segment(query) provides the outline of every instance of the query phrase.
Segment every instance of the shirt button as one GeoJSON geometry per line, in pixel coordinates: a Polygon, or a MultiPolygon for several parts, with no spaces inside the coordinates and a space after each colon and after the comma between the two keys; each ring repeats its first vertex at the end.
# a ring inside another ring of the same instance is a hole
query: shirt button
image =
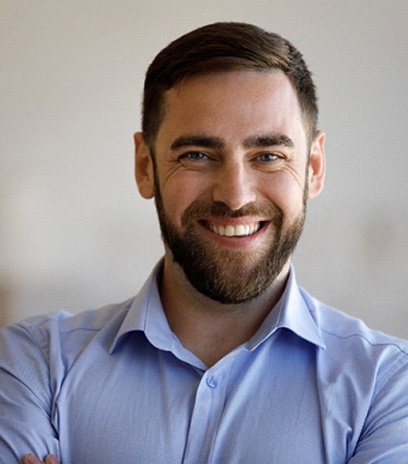
{"type": "Polygon", "coordinates": [[[217,387],[217,383],[214,377],[210,377],[206,379],[206,384],[207,382],[208,387],[212,388],[216,388],[217,387]]]}

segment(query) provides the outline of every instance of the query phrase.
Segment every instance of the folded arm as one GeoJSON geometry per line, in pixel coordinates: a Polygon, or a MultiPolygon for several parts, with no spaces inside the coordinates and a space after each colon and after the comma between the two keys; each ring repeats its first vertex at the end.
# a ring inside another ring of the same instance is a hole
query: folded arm
{"type": "MultiPolygon", "coordinates": [[[[56,395],[50,382],[50,375],[49,362],[38,342],[34,341],[27,330],[21,326],[13,326],[3,329],[0,333],[0,451],[1,460],[9,464],[20,463],[23,457],[27,452],[31,452],[38,456],[45,456],[51,453],[60,458],[58,434],[52,417],[54,413],[53,398],[56,395]]],[[[54,464],[49,459],[46,464],[54,464]]]]}

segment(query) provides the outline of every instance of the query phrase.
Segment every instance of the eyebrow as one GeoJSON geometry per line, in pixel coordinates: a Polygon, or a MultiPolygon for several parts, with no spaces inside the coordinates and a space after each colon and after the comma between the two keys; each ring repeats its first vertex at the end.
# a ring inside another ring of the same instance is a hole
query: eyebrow
{"type": "MultiPolygon", "coordinates": [[[[194,146],[217,149],[221,149],[225,148],[225,141],[218,137],[202,135],[188,135],[184,136],[181,136],[175,139],[171,146],[172,151],[185,147],[194,146]]],[[[294,148],[294,142],[288,136],[281,134],[267,134],[261,135],[251,136],[245,139],[243,144],[244,148],[275,147],[281,146],[285,147],[294,148]]]]}
{"type": "Polygon", "coordinates": [[[244,148],[252,148],[263,147],[265,148],[270,147],[283,147],[294,148],[294,143],[292,139],[285,135],[281,134],[265,134],[267,135],[252,136],[244,140],[244,148]]]}
{"type": "Polygon", "coordinates": [[[225,143],[223,139],[216,137],[201,135],[189,135],[185,136],[182,136],[175,139],[171,146],[171,150],[176,150],[180,148],[191,146],[198,146],[208,148],[221,149],[225,147],[225,143]]]}

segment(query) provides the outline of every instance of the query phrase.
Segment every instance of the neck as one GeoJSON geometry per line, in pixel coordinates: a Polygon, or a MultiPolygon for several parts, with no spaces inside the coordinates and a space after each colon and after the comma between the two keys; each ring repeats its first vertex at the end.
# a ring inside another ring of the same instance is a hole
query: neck
{"type": "Polygon", "coordinates": [[[160,293],[163,306],[170,328],[184,346],[198,357],[209,367],[213,365],[236,347],[249,340],[257,331],[267,316],[278,301],[284,291],[289,271],[289,262],[267,290],[257,298],[241,304],[222,304],[201,294],[190,284],[181,268],[173,262],[165,258],[160,293]]]}

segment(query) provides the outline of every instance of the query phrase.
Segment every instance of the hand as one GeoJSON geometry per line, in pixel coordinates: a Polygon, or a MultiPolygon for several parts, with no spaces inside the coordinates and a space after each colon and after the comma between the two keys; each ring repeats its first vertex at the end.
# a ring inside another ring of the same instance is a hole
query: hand
{"type": "Polygon", "coordinates": [[[49,455],[45,457],[44,461],[42,461],[37,458],[31,454],[28,454],[23,457],[22,464],[59,464],[59,463],[54,455],[49,455]]]}

